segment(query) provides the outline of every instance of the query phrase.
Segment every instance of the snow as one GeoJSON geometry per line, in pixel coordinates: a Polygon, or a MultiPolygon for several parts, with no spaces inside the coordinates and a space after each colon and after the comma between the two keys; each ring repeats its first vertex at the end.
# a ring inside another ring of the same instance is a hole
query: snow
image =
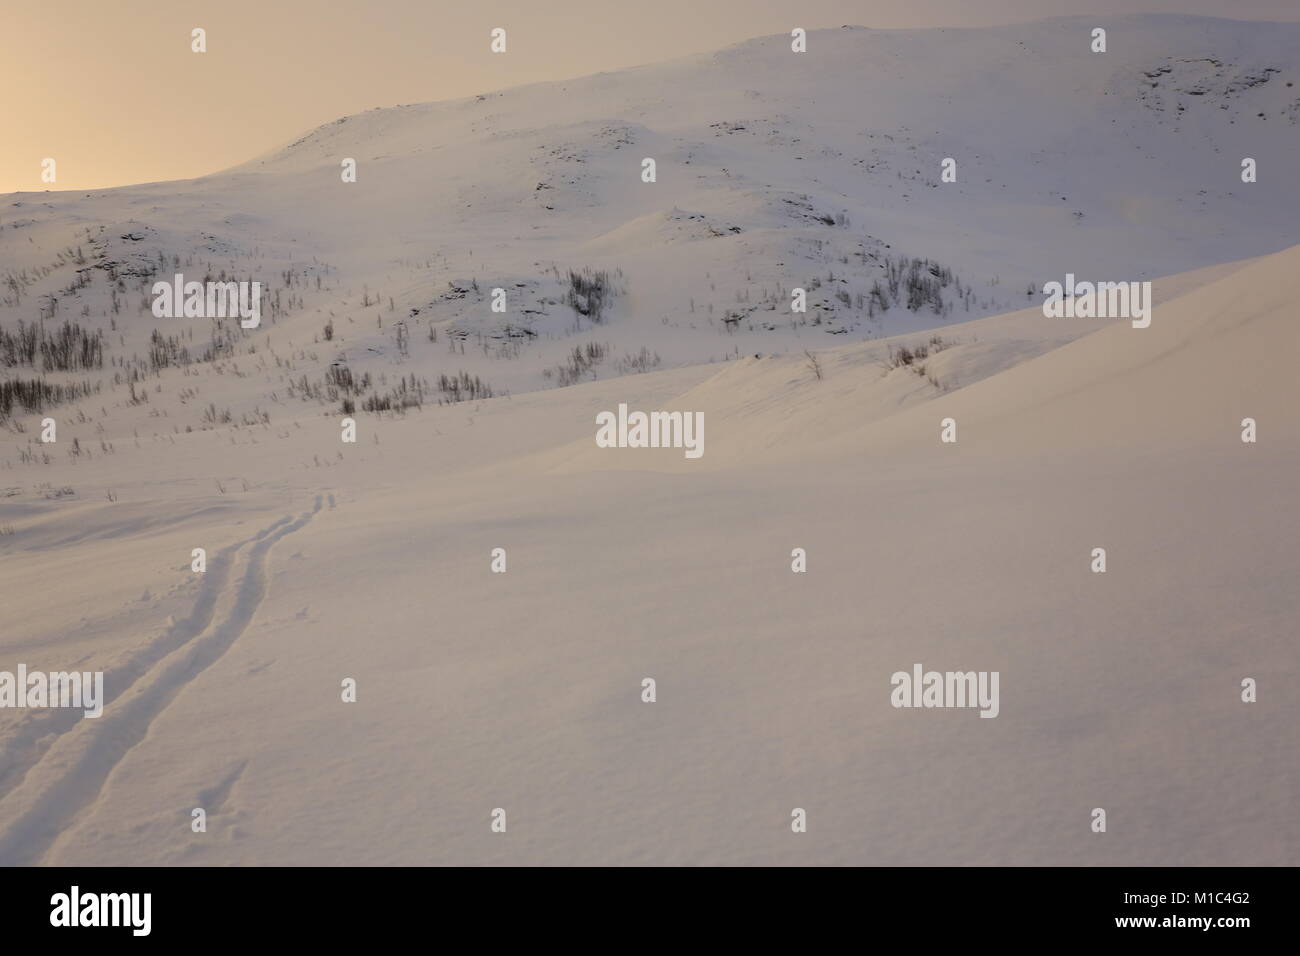
{"type": "Polygon", "coordinates": [[[779,36],[659,66],[345,118],[232,171],[189,182],[0,197],[0,272],[31,279],[0,311],[6,331],[59,301],[54,316],[105,331],[105,368],[46,375],[52,381],[101,381],[100,393],[56,408],[58,444],[40,445],[40,413],[16,414],[0,439],[0,668],[104,670],[108,706],[97,721],[59,710],[0,711],[0,862],[56,864],[1296,864],[1296,469],[1300,462],[1296,123],[1297,26],[1141,15],[1107,19],[1111,52],[1088,54],[1089,20],[1052,20],[991,30],[815,31],[801,57],[779,36]],[[213,335],[206,319],[154,319],[146,306],[151,274],[222,272],[278,289],[281,305],[213,361],[196,361],[213,335]],[[358,443],[340,443],[340,400],[315,392],[335,360],[387,391],[401,378],[479,375],[495,397],[440,405],[436,385],[405,414],[356,412],[358,443]],[[868,293],[885,255],[925,258],[952,268],[975,301],[942,315],[896,308],[874,321],[832,292],[868,293]],[[1155,281],[1153,322],[1047,318],[1025,289],[1065,277],[1155,281]],[[889,675],[913,666],[1001,672],[1000,714],[891,708],[889,675]],[[619,407],[703,411],[707,451],[597,448],[595,414],[619,407]],[[616,289],[600,324],[565,304],[569,269],[607,270],[616,289]],[[610,346],[592,381],[561,389],[543,373],[591,341],[610,346]],[[190,350],[194,363],[151,372],[145,358],[154,328],[190,350]],[[618,374],[617,359],[645,347],[662,361],[644,374],[618,374]],[[890,358],[940,336],[922,375],[890,358]],[[791,321],[789,290],[809,287],[808,323],[791,321]],[[146,366],[136,405],[125,381],[134,355],[146,366]],[[958,158],[958,184],[938,183],[942,157],[958,158]],[[1240,182],[1241,156],[1259,160],[1260,182],[1240,182]],[[1240,702],[1242,678],[1259,680],[1259,703],[1240,702]],[[1089,572],[1092,548],[1107,548],[1108,573],[1089,572]],[[808,833],[790,833],[792,808],[808,809],[808,833]],[[1092,808],[1107,808],[1108,833],[1089,832],[1092,808]],[[358,159],[358,182],[339,181],[340,159],[358,159]],[[642,157],[657,158],[659,182],[640,182],[642,157]],[[490,312],[491,288],[507,289],[508,313],[490,312]],[[790,573],[794,547],[808,550],[808,573],[790,573]],[[942,418],[957,421],[958,443],[939,442],[942,418]],[[1258,421],[1259,442],[1240,441],[1242,418],[1258,421]],[[491,573],[492,549],[507,549],[508,573],[491,573]],[[207,833],[190,831],[192,808],[208,811],[207,833]],[[495,807],[507,809],[507,833],[489,831],[495,807]],[[642,678],[657,680],[658,701],[641,702],[642,678]],[[107,264],[124,280],[112,310],[107,264]],[[207,549],[207,573],[189,570],[196,547],[207,549]],[[340,700],[343,679],[357,680],[357,703],[340,700]]]}

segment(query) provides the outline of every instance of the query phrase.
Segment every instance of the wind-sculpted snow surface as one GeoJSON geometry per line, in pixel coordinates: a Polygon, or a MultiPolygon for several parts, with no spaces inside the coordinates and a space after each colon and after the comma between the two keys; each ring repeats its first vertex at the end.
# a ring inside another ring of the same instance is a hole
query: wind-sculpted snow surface
{"type": "Polygon", "coordinates": [[[980,30],[813,30],[802,55],[781,35],[657,66],[343,117],[245,165],[201,179],[84,193],[11,194],[0,202],[0,700],[14,670],[103,675],[102,716],[69,706],[0,706],[0,864],[854,864],[1295,865],[1297,854],[1297,469],[1300,465],[1299,188],[1300,26],[1137,15],[1107,20],[1107,52],[1092,52],[1094,22],[1069,18],[980,30]],[[210,293],[258,293],[257,323],[208,309],[210,293]]]}

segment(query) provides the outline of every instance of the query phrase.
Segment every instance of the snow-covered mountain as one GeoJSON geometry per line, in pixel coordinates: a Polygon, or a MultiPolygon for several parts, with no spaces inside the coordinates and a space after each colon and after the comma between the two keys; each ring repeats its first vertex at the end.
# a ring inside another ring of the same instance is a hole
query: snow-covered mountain
{"type": "Polygon", "coordinates": [[[0,864],[762,863],[1223,865],[1297,862],[1297,599],[1300,212],[1300,26],[1142,15],[966,30],[811,32],[803,55],[778,36],[659,66],[343,118],[243,166],[194,181],[0,198],[0,667],[103,672],[102,717],[55,709],[0,709],[0,864]],[[1100,318],[1045,319],[1038,288],[1067,274],[1108,281],[1153,279],[1156,308],[1148,329],[1100,318]],[[1001,673],[1001,714],[892,708],[889,675],[914,666],[1001,673]],[[263,282],[262,323],[153,316],[151,285],[175,275],[263,282]],[[702,412],[706,454],[597,446],[594,415],[619,406],[702,412]],[[808,832],[791,833],[791,808],[807,810],[808,832]],[[1089,829],[1095,807],[1111,814],[1107,834],[1089,829]],[[790,311],[793,288],[808,290],[808,313],[790,311]],[[1089,52],[1096,26],[1107,29],[1108,52],[1089,52]],[[1258,703],[1242,702],[1244,678],[1260,681],[1258,703]],[[488,829],[496,808],[509,813],[508,833],[488,829]],[[57,442],[40,441],[44,416],[57,420],[57,442]],[[1242,158],[1257,160],[1258,182],[1242,182],[1242,158]],[[942,159],[957,160],[957,182],[940,181],[942,159]],[[345,409],[358,441],[340,441],[345,409]]]}
{"type": "MultiPolygon", "coordinates": [[[[277,304],[260,337],[285,357],[292,342],[294,375],[318,381],[336,360],[358,373],[396,374],[476,376],[499,395],[652,366],[677,366],[926,328],[1031,305],[1045,281],[1063,278],[1146,279],[1278,250],[1296,242],[1300,187],[1292,173],[1300,139],[1300,26],[1172,16],[1130,16],[1099,21],[1072,18],[977,30],[880,31],[854,27],[810,33],[807,53],[792,53],[789,36],[764,37],[713,54],[562,83],[546,83],[450,102],[371,110],[316,129],[272,154],[207,178],[78,194],[16,194],[0,206],[0,270],[7,279],[0,325],[10,328],[57,297],[57,316],[102,328],[113,315],[105,275],[121,278],[112,353],[117,362],[146,354],[152,333],[182,336],[191,356],[221,354],[208,329],[153,320],[145,307],[151,282],[176,273],[260,279],[277,304]],[[602,306],[594,317],[569,278],[604,273],[602,306]],[[591,344],[605,357],[573,366],[573,347],[591,344]],[[808,290],[808,312],[791,313],[793,288],[808,290]],[[1091,53],[1091,30],[1106,28],[1108,51],[1091,53]],[[1258,182],[1242,183],[1242,159],[1257,161],[1258,182]],[[657,182],[642,182],[642,159],[655,159],[657,182]],[[342,182],[344,159],[357,162],[357,182],[342,182]],[[956,182],[941,182],[941,163],[956,161],[956,182]],[[505,289],[505,313],[490,309],[494,288],[505,289]],[[398,322],[405,322],[406,354],[398,361],[398,322]]],[[[275,392],[282,399],[291,376],[281,367],[275,392]]],[[[230,402],[255,398],[245,387],[230,402]]]]}

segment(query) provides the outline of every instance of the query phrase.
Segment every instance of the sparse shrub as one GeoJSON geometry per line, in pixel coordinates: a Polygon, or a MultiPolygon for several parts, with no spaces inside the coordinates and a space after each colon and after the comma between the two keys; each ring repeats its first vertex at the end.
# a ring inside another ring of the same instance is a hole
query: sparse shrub
{"type": "Polygon", "coordinates": [[[217,409],[214,403],[209,403],[208,407],[202,412],[202,422],[213,425],[222,424],[228,424],[232,422],[233,418],[232,414],[229,408],[222,410],[217,409]]]}
{"type": "Polygon", "coordinates": [[[897,259],[885,259],[885,284],[875,281],[868,295],[868,313],[873,316],[876,311],[886,311],[896,304],[904,305],[910,310],[915,312],[928,305],[936,315],[942,315],[947,308],[942,293],[951,284],[958,298],[962,298],[961,284],[950,268],[927,259],[918,259],[901,256],[897,259]]]}
{"type": "Polygon", "coordinates": [[[75,323],[66,320],[51,333],[45,332],[42,326],[36,323],[27,326],[19,319],[17,331],[12,334],[0,327],[0,364],[7,367],[24,366],[35,367],[37,355],[41,358],[42,368],[47,371],[74,371],[82,369],[103,368],[103,332],[86,329],[75,323]]]}
{"type": "Polygon", "coordinates": [[[164,336],[155,328],[151,333],[149,359],[151,369],[157,371],[163,368],[175,366],[187,366],[192,362],[188,349],[181,345],[178,339],[173,336],[164,336]]]}
{"type": "Polygon", "coordinates": [[[42,360],[45,370],[72,371],[80,369],[101,368],[103,363],[103,336],[101,331],[91,332],[66,319],[52,334],[46,334],[41,341],[42,360]]]}
{"type": "Polygon", "coordinates": [[[617,369],[620,374],[635,373],[644,373],[655,367],[660,366],[661,358],[657,352],[652,352],[643,346],[636,354],[628,353],[618,360],[617,369]]]}
{"type": "Polygon", "coordinates": [[[362,409],[368,412],[401,411],[411,408],[419,408],[423,405],[425,392],[428,388],[428,382],[413,375],[399,379],[396,386],[381,394],[377,392],[365,398],[362,403],[362,409]]]}
{"type": "Polygon", "coordinates": [[[356,385],[351,369],[345,364],[335,362],[326,370],[325,379],[326,384],[345,393],[355,391],[356,385]]]}
{"type": "Polygon", "coordinates": [[[581,380],[589,374],[595,378],[594,368],[604,360],[609,352],[609,346],[592,340],[583,346],[575,346],[566,358],[565,362],[554,369],[545,369],[543,375],[548,379],[554,377],[559,387],[569,386],[581,380]]]}
{"type": "Polygon", "coordinates": [[[7,367],[22,366],[34,366],[38,349],[39,335],[39,326],[34,323],[28,327],[19,319],[17,333],[9,333],[0,327],[0,363],[7,367]]]}
{"type": "Polygon", "coordinates": [[[83,398],[99,391],[99,383],[86,382],[66,384],[48,383],[42,378],[26,380],[19,379],[0,381],[0,420],[9,417],[15,407],[28,412],[40,412],[49,407],[83,398]]]}
{"type": "Polygon", "coordinates": [[[817,380],[820,381],[823,379],[823,371],[819,361],[816,356],[812,354],[810,350],[805,349],[804,353],[806,357],[808,367],[814,374],[817,380]]]}
{"type": "Polygon", "coordinates": [[[593,271],[585,268],[580,272],[568,271],[569,287],[565,300],[576,312],[597,324],[603,321],[605,308],[608,299],[612,297],[614,291],[607,271],[601,270],[593,271]]]}
{"type": "Polygon", "coordinates": [[[492,398],[493,390],[477,376],[471,376],[464,370],[455,375],[450,377],[444,374],[439,376],[438,387],[442,397],[439,402],[454,403],[469,400],[492,398]]]}
{"type": "Polygon", "coordinates": [[[953,346],[953,342],[945,340],[937,334],[931,336],[928,342],[910,347],[889,345],[889,357],[884,364],[889,369],[908,367],[920,377],[925,379],[937,388],[947,391],[933,374],[928,373],[924,362],[928,357],[953,346]]]}

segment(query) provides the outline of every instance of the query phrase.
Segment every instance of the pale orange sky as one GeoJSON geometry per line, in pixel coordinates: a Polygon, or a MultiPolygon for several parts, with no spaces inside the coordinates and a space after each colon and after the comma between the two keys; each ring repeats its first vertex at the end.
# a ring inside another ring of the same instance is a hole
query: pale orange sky
{"type": "Polygon", "coordinates": [[[453,98],[539,80],[562,79],[716,49],[755,36],[853,23],[870,27],[977,26],[1063,15],[1154,11],[1300,21],[1298,0],[641,0],[354,0],[48,0],[8,0],[0,25],[0,190],[80,189],[198,176],[230,166],[289,141],[314,126],[373,107],[453,98]],[[489,31],[499,25],[509,32],[509,53],[495,56],[488,51],[489,31]],[[195,27],[207,29],[208,53],[190,53],[190,31],[195,27]],[[57,183],[41,183],[41,161],[47,156],[57,160],[57,183]]]}

